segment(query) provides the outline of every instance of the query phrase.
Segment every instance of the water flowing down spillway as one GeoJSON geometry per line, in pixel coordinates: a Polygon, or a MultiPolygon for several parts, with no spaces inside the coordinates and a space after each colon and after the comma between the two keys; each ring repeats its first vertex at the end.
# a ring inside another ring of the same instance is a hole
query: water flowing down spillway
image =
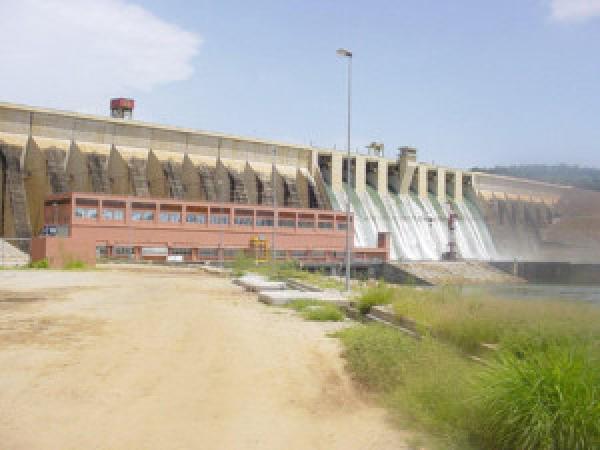
{"type": "MultiPolygon", "coordinates": [[[[390,260],[440,260],[444,252],[448,251],[448,217],[450,210],[450,204],[440,204],[434,196],[420,198],[415,195],[399,195],[391,193],[381,195],[371,187],[367,187],[365,191],[357,192],[345,185],[343,190],[330,190],[331,203],[336,210],[345,211],[349,199],[351,210],[355,217],[355,225],[354,246],[359,247],[377,247],[377,232],[390,232],[390,260]]],[[[494,258],[495,250],[488,230],[478,210],[469,200],[452,203],[452,208],[458,216],[455,233],[459,255],[463,258],[470,259],[489,260],[494,258]]]]}

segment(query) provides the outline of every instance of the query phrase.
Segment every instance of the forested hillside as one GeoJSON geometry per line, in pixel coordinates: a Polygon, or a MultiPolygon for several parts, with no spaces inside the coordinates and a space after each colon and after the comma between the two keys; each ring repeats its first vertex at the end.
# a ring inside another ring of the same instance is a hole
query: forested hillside
{"type": "Polygon", "coordinates": [[[471,170],[495,174],[523,178],[527,178],[546,182],[573,186],[585,189],[600,191],[600,169],[581,167],[573,165],[560,164],[558,165],[524,165],[502,166],[496,166],[492,168],[482,168],[476,167],[471,170]]]}

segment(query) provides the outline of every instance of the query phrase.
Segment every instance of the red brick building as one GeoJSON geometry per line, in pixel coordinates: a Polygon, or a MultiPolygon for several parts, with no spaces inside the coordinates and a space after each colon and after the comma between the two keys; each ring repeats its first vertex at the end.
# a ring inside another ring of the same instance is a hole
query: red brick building
{"type": "MultiPolygon", "coordinates": [[[[47,197],[44,207],[45,235],[33,239],[31,253],[33,261],[47,258],[52,266],[59,267],[72,260],[82,261],[93,266],[97,259],[119,258],[137,260],[187,261],[213,261],[233,259],[241,253],[252,255],[259,251],[270,253],[274,246],[276,258],[328,263],[342,262],[344,258],[347,220],[345,213],[327,210],[284,208],[272,208],[256,205],[224,203],[190,202],[170,199],[107,195],[92,193],[68,193],[47,197]],[[256,242],[263,243],[256,249],[256,242]]],[[[389,252],[388,233],[380,233],[378,248],[353,248],[353,260],[363,262],[387,261],[389,252]]]]}

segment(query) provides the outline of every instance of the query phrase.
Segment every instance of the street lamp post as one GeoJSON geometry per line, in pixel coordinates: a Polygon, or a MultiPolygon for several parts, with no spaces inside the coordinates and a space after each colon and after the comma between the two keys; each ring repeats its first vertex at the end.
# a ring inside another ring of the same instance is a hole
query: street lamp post
{"type": "Polygon", "coordinates": [[[341,48],[336,51],[338,56],[347,58],[348,63],[347,90],[347,173],[347,179],[348,187],[346,209],[346,249],[345,253],[346,259],[346,278],[345,283],[346,291],[350,290],[351,253],[350,212],[351,214],[349,190],[351,187],[351,163],[350,159],[351,137],[351,105],[352,71],[352,52],[346,49],[341,48]]]}
{"type": "Polygon", "coordinates": [[[275,181],[276,175],[276,161],[277,147],[273,145],[272,150],[272,175],[271,173],[272,195],[273,218],[272,239],[272,270],[274,275],[276,264],[276,246],[275,242],[276,238],[276,228],[278,225],[277,209],[276,194],[276,185],[275,181]]]}
{"type": "MultiPolygon", "coordinates": [[[[218,252],[219,266],[224,267],[225,258],[224,247],[224,233],[223,224],[221,223],[223,215],[223,208],[219,208],[220,216],[217,222],[220,226],[219,239],[219,247],[218,252]]],[[[220,176],[217,181],[217,184],[219,187],[217,196],[219,197],[217,200],[222,203],[224,202],[223,193],[223,180],[220,176]]],[[[222,140],[220,137],[218,140],[217,151],[218,155],[217,156],[218,161],[222,160],[221,159],[221,150],[222,140]]]]}

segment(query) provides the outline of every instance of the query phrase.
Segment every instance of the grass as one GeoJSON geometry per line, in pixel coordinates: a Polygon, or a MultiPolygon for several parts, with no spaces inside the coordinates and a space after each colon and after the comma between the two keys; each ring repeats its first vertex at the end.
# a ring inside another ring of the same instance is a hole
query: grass
{"type": "Polygon", "coordinates": [[[64,264],[63,268],[69,270],[79,270],[84,269],[88,266],[82,261],[78,260],[70,260],[64,264]]]}
{"type": "Polygon", "coordinates": [[[480,375],[477,398],[480,408],[479,423],[482,442],[489,448],[508,450],[517,448],[525,450],[556,449],[582,450],[600,448],[600,364],[590,358],[584,347],[579,346],[567,347],[556,345],[543,352],[537,352],[520,358],[511,353],[505,353],[480,375]]]}
{"type": "Polygon", "coordinates": [[[45,258],[40,260],[35,261],[31,261],[27,266],[28,268],[39,269],[48,269],[49,267],[49,261],[45,258]]]}
{"type": "Polygon", "coordinates": [[[312,321],[342,321],[345,317],[343,312],[335,305],[331,303],[321,301],[309,300],[295,300],[286,305],[286,306],[299,312],[304,319],[312,321]]]}
{"type": "Polygon", "coordinates": [[[359,382],[377,394],[382,403],[389,409],[395,419],[403,426],[409,425],[434,436],[434,442],[430,444],[441,449],[470,449],[468,427],[472,416],[468,399],[471,395],[470,386],[462,374],[478,369],[449,346],[435,341],[429,338],[418,341],[393,329],[374,324],[357,326],[339,331],[336,334],[342,341],[349,370],[359,382]]]}
{"type": "Polygon", "coordinates": [[[439,448],[502,450],[514,449],[533,450],[591,449],[600,447],[600,308],[592,305],[554,301],[507,300],[478,295],[463,296],[459,288],[428,289],[410,288],[392,288],[381,285],[364,291],[360,300],[365,305],[392,303],[397,315],[415,320],[421,324],[422,340],[414,340],[394,330],[371,325],[352,328],[337,333],[344,345],[348,367],[357,379],[373,391],[398,419],[409,421],[434,436],[439,448]],[[497,344],[499,351],[484,354],[487,365],[473,363],[465,354],[480,352],[482,342],[497,344]]]}
{"type": "Polygon", "coordinates": [[[331,289],[344,290],[344,283],[332,277],[330,277],[321,272],[310,272],[301,269],[297,262],[293,261],[279,261],[274,264],[269,262],[257,264],[253,259],[241,256],[237,258],[234,262],[227,263],[227,266],[233,269],[233,275],[238,277],[243,275],[247,272],[259,273],[277,281],[290,279],[294,279],[320,288],[331,289]]]}
{"type": "Polygon", "coordinates": [[[439,289],[395,288],[393,296],[393,305],[396,315],[412,319],[439,337],[453,343],[464,351],[473,354],[480,352],[482,343],[494,344],[517,352],[544,348],[550,345],[564,341],[565,345],[575,341],[586,342],[600,339],[600,310],[597,306],[581,303],[547,300],[542,301],[499,299],[481,294],[464,296],[458,288],[447,287],[439,289]]]}
{"type": "Polygon", "coordinates": [[[378,282],[375,286],[365,288],[361,293],[358,300],[358,308],[362,314],[367,314],[373,306],[387,304],[392,302],[396,293],[395,289],[382,282],[378,282]]]}

